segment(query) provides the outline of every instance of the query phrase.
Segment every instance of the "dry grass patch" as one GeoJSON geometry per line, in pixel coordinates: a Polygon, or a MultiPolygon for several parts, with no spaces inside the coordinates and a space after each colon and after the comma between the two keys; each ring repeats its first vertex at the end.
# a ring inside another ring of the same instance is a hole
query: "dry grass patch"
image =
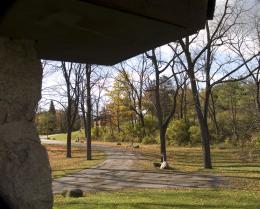
{"type": "Polygon", "coordinates": [[[53,178],[57,178],[61,177],[78,172],[81,170],[86,169],[92,167],[101,163],[105,160],[105,155],[102,151],[93,150],[93,160],[89,161],[86,160],[86,149],[82,147],[73,147],[72,150],[72,158],[66,158],[66,146],[60,145],[45,145],[46,149],[47,149],[51,166],[52,170],[52,174],[53,178]]]}

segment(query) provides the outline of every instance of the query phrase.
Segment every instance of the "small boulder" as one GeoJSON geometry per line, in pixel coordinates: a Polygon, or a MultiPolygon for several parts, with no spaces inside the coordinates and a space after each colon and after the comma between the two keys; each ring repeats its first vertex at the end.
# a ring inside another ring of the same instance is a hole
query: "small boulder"
{"type": "Polygon", "coordinates": [[[138,148],[141,146],[137,145],[133,145],[133,148],[137,149],[138,148]]]}
{"type": "Polygon", "coordinates": [[[163,162],[162,163],[160,167],[160,169],[168,169],[169,167],[168,163],[165,161],[163,162]]]}
{"type": "Polygon", "coordinates": [[[76,198],[83,197],[83,191],[80,189],[73,189],[69,191],[68,191],[67,195],[68,197],[72,197],[76,198]]]}

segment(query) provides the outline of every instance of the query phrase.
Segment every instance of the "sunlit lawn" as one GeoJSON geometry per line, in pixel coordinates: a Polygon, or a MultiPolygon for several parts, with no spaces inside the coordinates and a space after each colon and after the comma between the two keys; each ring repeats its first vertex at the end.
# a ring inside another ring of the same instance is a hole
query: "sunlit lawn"
{"type": "MultiPolygon", "coordinates": [[[[177,147],[170,147],[168,150],[168,160],[170,165],[175,171],[186,172],[200,172],[213,173],[219,175],[225,176],[229,182],[231,187],[241,189],[245,189],[256,190],[260,191],[260,150],[257,150],[254,154],[254,158],[252,159],[246,157],[241,155],[241,150],[232,148],[224,149],[212,148],[212,154],[213,170],[203,169],[202,159],[201,148],[177,147]]],[[[139,165],[148,169],[153,169],[153,164],[152,166],[151,160],[155,162],[159,162],[159,145],[142,145],[140,149],[136,151],[145,154],[145,158],[139,161],[139,165]]]]}
{"type": "Polygon", "coordinates": [[[75,173],[83,169],[89,168],[93,166],[97,165],[103,162],[105,158],[105,154],[102,152],[94,150],[93,153],[93,160],[89,161],[86,160],[86,150],[82,147],[73,147],[72,150],[72,158],[66,158],[66,146],[58,145],[45,145],[47,149],[51,166],[52,170],[52,174],[53,178],[56,178],[68,175],[69,174],[75,173]]]}
{"type": "MultiPolygon", "coordinates": [[[[239,209],[260,209],[260,150],[255,150],[253,158],[237,149],[233,148],[222,149],[216,148],[212,148],[212,155],[213,169],[209,170],[203,169],[201,147],[178,147],[168,146],[168,161],[174,172],[193,172],[210,173],[226,177],[229,188],[209,189],[187,189],[165,190],[147,190],[127,191],[104,193],[88,194],[84,197],[79,199],[67,198],[60,196],[56,196],[54,209],[133,209],[190,208],[211,208],[220,209],[224,208],[239,209]]],[[[103,153],[94,152],[96,160],[89,162],[85,161],[85,151],[78,148],[74,148],[74,158],[68,160],[65,157],[65,146],[62,150],[55,152],[53,146],[49,151],[52,167],[54,171],[53,176],[56,177],[70,173],[100,163],[105,158],[103,153]]],[[[159,162],[160,157],[158,145],[140,145],[140,149],[134,149],[122,143],[121,148],[140,153],[144,156],[136,162],[136,166],[149,170],[154,169],[153,162],[159,162]]],[[[106,144],[110,146],[118,146],[114,143],[94,142],[97,143],[106,144]]]]}
{"type": "Polygon", "coordinates": [[[175,190],[156,190],[128,191],[108,193],[87,194],[86,197],[77,199],[69,198],[65,198],[61,196],[56,196],[54,209],[167,209],[174,209],[178,208],[182,209],[186,208],[189,209],[213,209],[211,208],[220,209],[228,208],[233,209],[260,209],[260,192],[254,192],[231,190],[190,189],[177,189],[175,190]]]}
{"type": "MultiPolygon", "coordinates": [[[[48,138],[52,140],[62,141],[66,141],[67,134],[65,133],[60,133],[62,134],[58,134],[48,135],[48,138]]],[[[78,130],[80,131],[76,131],[72,132],[72,140],[76,140],[79,136],[79,138],[84,138],[84,130],[78,130]]]]}

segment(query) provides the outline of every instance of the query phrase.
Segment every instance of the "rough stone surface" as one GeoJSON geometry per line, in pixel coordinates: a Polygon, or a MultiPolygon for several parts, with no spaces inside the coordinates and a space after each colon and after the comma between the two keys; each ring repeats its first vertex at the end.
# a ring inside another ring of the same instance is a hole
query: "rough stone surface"
{"type": "Polygon", "coordinates": [[[35,128],[34,122],[35,110],[41,95],[41,90],[42,68],[34,49],[34,45],[32,41],[16,40],[5,39],[0,37],[0,116],[0,196],[14,209],[52,209],[51,172],[46,150],[41,144],[35,128]]]}

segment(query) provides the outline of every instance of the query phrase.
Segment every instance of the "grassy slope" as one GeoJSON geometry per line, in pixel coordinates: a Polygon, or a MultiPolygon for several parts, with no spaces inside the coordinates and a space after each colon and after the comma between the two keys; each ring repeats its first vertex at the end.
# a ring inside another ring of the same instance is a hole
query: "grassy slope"
{"type": "Polygon", "coordinates": [[[177,208],[198,209],[202,208],[205,209],[222,209],[226,208],[237,209],[243,208],[244,209],[260,209],[260,192],[254,192],[227,190],[208,190],[195,189],[189,190],[187,189],[183,190],[150,190],[107,193],[100,193],[88,195],[84,198],[75,199],[58,196],[55,197],[55,204],[54,209],[167,209],[165,208],[173,209],[177,208]]]}
{"type": "Polygon", "coordinates": [[[65,146],[57,145],[45,145],[47,149],[51,166],[52,170],[52,174],[53,178],[57,178],[65,176],[69,174],[75,173],[83,169],[89,168],[93,166],[97,165],[103,162],[105,158],[105,154],[102,152],[93,150],[93,160],[89,161],[86,160],[86,151],[84,148],[74,147],[72,149],[72,158],[66,158],[66,148],[65,146]]]}

